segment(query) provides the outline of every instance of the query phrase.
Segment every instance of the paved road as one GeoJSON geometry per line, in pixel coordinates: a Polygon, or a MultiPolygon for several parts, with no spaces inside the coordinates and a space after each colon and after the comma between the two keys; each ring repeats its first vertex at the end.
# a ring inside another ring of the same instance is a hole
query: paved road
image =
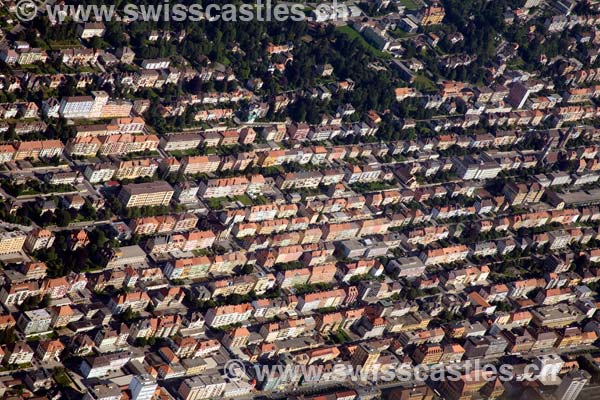
{"type": "Polygon", "coordinates": [[[72,223],[65,227],[61,227],[55,226],[51,227],[47,227],[47,229],[54,232],[66,230],[80,229],[88,227],[95,226],[110,224],[113,221],[109,220],[102,220],[100,221],[85,221],[72,223]]]}

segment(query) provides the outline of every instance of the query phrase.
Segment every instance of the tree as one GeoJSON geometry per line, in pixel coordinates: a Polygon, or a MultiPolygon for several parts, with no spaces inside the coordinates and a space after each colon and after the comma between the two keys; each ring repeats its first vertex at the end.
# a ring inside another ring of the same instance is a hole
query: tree
{"type": "Polygon", "coordinates": [[[18,308],[22,311],[28,311],[40,308],[41,297],[38,295],[34,296],[31,296],[24,300],[18,308]]]}
{"type": "Polygon", "coordinates": [[[71,216],[70,214],[67,210],[61,209],[56,211],[56,221],[57,225],[61,227],[65,227],[69,225],[71,222],[71,216]]]}
{"type": "Polygon", "coordinates": [[[130,308],[132,307],[128,307],[120,316],[121,321],[131,321],[139,317],[139,313],[135,312],[130,308]]]}
{"type": "Polygon", "coordinates": [[[11,327],[0,331],[0,344],[4,344],[2,345],[13,343],[17,340],[17,336],[15,332],[15,328],[11,327]]]}
{"type": "Polygon", "coordinates": [[[242,268],[242,274],[251,274],[254,270],[254,269],[253,265],[247,264],[242,268]]]}

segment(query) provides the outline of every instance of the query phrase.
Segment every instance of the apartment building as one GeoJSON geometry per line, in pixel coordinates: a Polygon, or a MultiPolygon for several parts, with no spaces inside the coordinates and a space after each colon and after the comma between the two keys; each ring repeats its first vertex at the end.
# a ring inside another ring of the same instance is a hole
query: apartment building
{"type": "Polygon", "coordinates": [[[39,358],[42,363],[50,361],[60,361],[60,356],[63,351],[65,347],[60,340],[45,340],[41,341],[36,349],[35,355],[39,358]]]}
{"type": "Polygon", "coordinates": [[[109,372],[118,370],[124,366],[131,358],[131,353],[122,351],[122,352],[113,353],[100,356],[91,356],[84,359],[80,365],[80,369],[83,377],[87,379],[103,377],[109,374],[109,372]]]}
{"type": "Polygon", "coordinates": [[[204,375],[185,379],[180,385],[177,391],[179,397],[183,400],[192,400],[213,399],[222,397],[225,390],[226,384],[224,378],[220,375],[204,375]]]}
{"type": "Polygon", "coordinates": [[[39,294],[39,288],[37,282],[22,282],[20,283],[14,283],[6,285],[0,289],[0,301],[3,305],[7,306],[17,306],[21,304],[28,298],[39,294]]]}
{"type": "Polygon", "coordinates": [[[238,277],[234,277],[230,279],[223,279],[211,282],[208,286],[213,298],[226,297],[234,294],[245,295],[251,292],[256,285],[257,279],[254,275],[243,275],[238,277]]]}
{"type": "Polygon", "coordinates": [[[60,140],[44,140],[40,141],[27,141],[19,142],[15,145],[16,151],[14,155],[14,160],[17,161],[27,159],[33,159],[58,157],[62,154],[64,146],[60,140]]]}
{"type": "Polygon", "coordinates": [[[179,279],[197,279],[206,277],[211,266],[212,262],[207,256],[200,256],[199,257],[187,258],[182,258],[168,261],[165,266],[163,272],[167,278],[172,280],[179,279]]]}
{"type": "Polygon", "coordinates": [[[80,48],[69,48],[65,49],[61,49],[59,52],[59,56],[64,64],[72,66],[76,65],[80,65],[90,63],[96,63],[99,53],[99,52],[94,49],[80,48]]]}
{"type": "Polygon", "coordinates": [[[188,156],[184,157],[181,161],[181,165],[180,169],[183,173],[188,174],[206,174],[218,171],[221,164],[221,157],[214,155],[210,155],[208,156],[188,156]]]}
{"type": "Polygon", "coordinates": [[[193,117],[197,121],[217,121],[219,120],[233,118],[234,114],[234,110],[230,108],[223,109],[219,108],[220,109],[201,110],[193,117]]]}
{"type": "Polygon", "coordinates": [[[206,324],[215,328],[222,326],[246,322],[251,316],[254,310],[251,304],[247,303],[243,303],[245,304],[219,306],[208,310],[205,316],[206,324]]]}
{"type": "Polygon", "coordinates": [[[21,251],[25,243],[27,236],[24,232],[18,231],[2,231],[0,234],[0,254],[5,254],[16,253],[21,251]]]}
{"type": "Polygon", "coordinates": [[[99,151],[99,154],[104,155],[125,155],[130,153],[148,151],[157,151],[159,144],[159,138],[155,135],[133,135],[126,133],[128,134],[117,134],[99,137],[101,144],[99,151]]]}
{"type": "Polygon", "coordinates": [[[334,241],[351,239],[357,237],[361,228],[358,223],[350,222],[343,223],[326,223],[321,227],[322,235],[323,240],[328,241],[334,241]]]}
{"type": "Polygon", "coordinates": [[[336,273],[336,277],[341,281],[348,283],[354,276],[358,276],[365,275],[377,269],[380,265],[377,260],[360,260],[353,263],[344,263],[340,264],[338,269],[336,273]]]}
{"type": "Polygon", "coordinates": [[[19,341],[9,344],[6,348],[6,352],[4,356],[3,363],[10,365],[19,365],[28,364],[32,362],[34,355],[33,351],[28,344],[24,341],[19,341]]]}
{"type": "Polygon", "coordinates": [[[145,130],[145,123],[144,118],[136,116],[137,117],[126,117],[116,118],[111,121],[110,125],[117,127],[119,133],[126,134],[124,133],[138,134],[142,134],[145,130]]]}
{"type": "Polygon", "coordinates": [[[268,141],[280,142],[283,141],[286,135],[286,129],[284,124],[279,124],[276,126],[268,126],[263,129],[262,135],[265,140],[268,141]]]}
{"type": "Polygon", "coordinates": [[[141,64],[142,68],[150,70],[154,69],[156,70],[169,68],[170,64],[170,60],[166,58],[162,58],[158,59],[147,59],[143,60],[141,64]]]}
{"type": "Polygon", "coordinates": [[[172,215],[153,217],[143,217],[132,219],[129,225],[134,234],[143,235],[148,235],[158,233],[189,231],[196,227],[199,218],[195,215],[190,213],[185,213],[180,215],[170,216],[172,215]]]}
{"type": "Polygon", "coordinates": [[[65,277],[59,277],[55,278],[46,278],[42,283],[41,288],[41,292],[44,296],[48,295],[50,299],[59,299],[65,297],[68,293],[71,287],[71,286],[65,277]]]}
{"type": "Polygon", "coordinates": [[[301,268],[297,269],[293,269],[289,270],[281,271],[276,275],[277,283],[282,289],[294,287],[294,286],[306,284],[309,280],[311,276],[311,271],[307,268],[301,268]]]}
{"type": "Polygon", "coordinates": [[[236,196],[245,194],[247,189],[248,189],[249,183],[248,179],[244,177],[236,177],[232,178],[210,179],[206,182],[202,181],[199,186],[199,193],[202,198],[215,198],[231,196],[236,196]]]}
{"type": "Polygon", "coordinates": [[[87,157],[91,157],[95,156],[98,152],[102,143],[97,137],[91,136],[87,136],[83,137],[77,137],[70,139],[67,145],[66,150],[70,155],[82,156],[87,157]]]}
{"type": "Polygon", "coordinates": [[[469,250],[467,246],[463,245],[459,245],[455,246],[448,247],[442,248],[425,250],[420,253],[419,257],[424,264],[427,265],[450,263],[463,260],[468,256],[469,250]]]}
{"type": "Polygon", "coordinates": [[[299,297],[297,308],[300,312],[308,312],[323,308],[336,307],[342,304],[346,296],[344,289],[337,289],[323,292],[314,293],[310,293],[299,297]]]}
{"type": "Polygon", "coordinates": [[[355,165],[345,169],[344,181],[349,184],[360,183],[373,182],[379,180],[381,175],[381,170],[375,168],[368,165],[360,166],[355,165]]]}
{"type": "Polygon", "coordinates": [[[148,158],[146,159],[141,159],[126,161],[120,161],[114,164],[116,169],[112,179],[119,179],[117,180],[128,179],[132,180],[134,179],[144,177],[152,177],[156,172],[158,168],[158,163],[152,159],[148,158]]]}
{"type": "Polygon", "coordinates": [[[441,4],[437,2],[433,2],[432,4],[427,6],[421,10],[419,16],[421,25],[425,26],[430,25],[441,24],[445,16],[445,10],[441,4]]]}
{"type": "Polygon", "coordinates": [[[24,65],[33,64],[37,62],[42,62],[42,63],[46,62],[48,56],[45,50],[38,48],[31,48],[29,49],[23,50],[18,53],[18,58],[16,62],[20,65],[24,65]]]}
{"type": "MultiPolygon", "coordinates": [[[[129,119],[129,117],[133,108],[133,104],[127,100],[109,100],[102,106],[99,117],[103,119],[113,118],[124,119],[129,119]]],[[[134,129],[130,132],[135,133],[139,132],[138,128],[134,126],[138,124],[129,124],[130,127],[134,129]]],[[[124,128],[122,124],[119,128],[124,128]]]]}
{"type": "Polygon", "coordinates": [[[29,232],[24,243],[25,247],[29,252],[33,252],[42,249],[46,249],[51,247],[54,243],[55,237],[50,231],[42,228],[36,228],[29,232]]]}
{"type": "Polygon", "coordinates": [[[323,174],[317,171],[304,171],[306,172],[288,173],[282,174],[276,178],[276,182],[278,187],[283,190],[295,189],[310,188],[317,188],[321,182],[323,178],[323,174]]]}
{"type": "Polygon", "coordinates": [[[93,37],[102,37],[106,30],[104,23],[100,22],[87,22],[78,26],[77,31],[78,34],[81,39],[89,39],[93,37]]]}
{"type": "Polygon", "coordinates": [[[64,118],[81,119],[89,118],[95,105],[95,99],[91,96],[72,96],[62,98],[60,104],[59,108],[59,112],[60,116],[64,118]]]}
{"type": "Polygon", "coordinates": [[[165,181],[158,181],[146,183],[124,185],[121,190],[118,196],[119,201],[126,207],[157,206],[167,206],[172,198],[174,191],[172,187],[165,181]]]}
{"type": "Polygon", "coordinates": [[[15,147],[9,144],[3,144],[5,145],[0,145],[0,163],[3,163],[8,162],[12,160],[16,152],[15,147]]]}
{"type": "Polygon", "coordinates": [[[146,265],[146,260],[147,254],[139,245],[132,245],[130,246],[124,246],[116,248],[113,248],[107,251],[107,260],[106,268],[121,268],[128,266],[146,265]]]}
{"type": "Polygon", "coordinates": [[[116,171],[116,167],[112,163],[107,162],[103,163],[96,163],[87,165],[84,171],[84,175],[87,180],[92,184],[99,183],[111,180],[116,171]]]}
{"type": "Polygon", "coordinates": [[[198,249],[203,249],[210,248],[216,239],[215,234],[211,231],[194,231],[180,234],[176,234],[165,236],[154,237],[147,241],[146,246],[149,252],[153,254],[159,254],[177,251],[192,251],[198,249]]]}
{"type": "Polygon", "coordinates": [[[412,358],[416,363],[421,364],[429,365],[438,363],[442,357],[444,352],[442,347],[438,344],[432,343],[426,343],[417,347],[413,353],[412,358]]]}
{"type": "Polygon", "coordinates": [[[154,397],[158,385],[155,378],[149,374],[145,374],[141,375],[134,375],[128,387],[131,393],[131,400],[152,400],[155,396],[154,397]]]}
{"type": "Polygon", "coordinates": [[[535,203],[540,202],[545,190],[539,183],[533,183],[528,185],[509,182],[504,186],[502,194],[504,195],[507,201],[514,206],[526,203],[535,203]]]}
{"type": "Polygon", "coordinates": [[[212,264],[210,268],[209,272],[214,275],[231,275],[234,268],[245,265],[248,261],[245,251],[237,251],[211,257],[212,264]]]}
{"type": "Polygon", "coordinates": [[[202,134],[195,133],[169,134],[161,138],[160,145],[161,148],[166,151],[183,151],[193,149],[199,147],[203,140],[202,134]]]}
{"type": "Polygon", "coordinates": [[[51,315],[44,309],[39,309],[35,310],[27,311],[22,313],[17,321],[17,324],[21,330],[26,336],[46,332],[50,330],[51,319],[51,315]]]}
{"type": "Polygon", "coordinates": [[[131,292],[113,297],[110,301],[108,305],[114,314],[121,314],[129,309],[134,312],[142,311],[147,307],[151,300],[146,292],[131,292]]]}
{"type": "Polygon", "coordinates": [[[475,180],[492,179],[498,176],[502,169],[500,165],[495,160],[485,160],[482,158],[478,160],[471,156],[466,156],[462,158],[455,157],[452,159],[453,167],[460,178],[464,180],[475,180]]]}

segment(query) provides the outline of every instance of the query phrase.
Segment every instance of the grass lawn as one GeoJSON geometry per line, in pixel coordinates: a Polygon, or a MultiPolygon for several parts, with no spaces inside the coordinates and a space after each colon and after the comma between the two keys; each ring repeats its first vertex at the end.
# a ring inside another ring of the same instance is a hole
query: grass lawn
{"type": "Polygon", "coordinates": [[[210,254],[206,249],[194,249],[196,250],[192,250],[192,252],[195,256],[199,257],[204,256],[206,256],[210,254]]]}
{"type": "Polygon", "coordinates": [[[251,198],[246,195],[241,195],[239,196],[233,196],[228,198],[226,197],[221,197],[213,198],[206,200],[207,205],[214,210],[220,210],[223,206],[223,202],[234,201],[238,201],[245,206],[252,206],[254,203],[251,198]]]}
{"type": "Polygon", "coordinates": [[[333,340],[337,343],[342,344],[351,341],[351,339],[347,334],[346,332],[340,329],[339,330],[335,332],[332,336],[333,336],[333,340]]]}
{"type": "Polygon", "coordinates": [[[523,59],[520,57],[516,57],[512,59],[507,63],[510,68],[513,69],[521,69],[525,67],[525,63],[523,59]]]}
{"type": "Polygon", "coordinates": [[[253,205],[253,201],[246,195],[245,194],[243,195],[233,197],[234,200],[237,201],[241,202],[243,205],[247,206],[251,206],[253,205]]]}
{"type": "Polygon", "coordinates": [[[72,382],[70,378],[66,373],[65,371],[61,369],[57,369],[54,375],[54,378],[58,385],[62,387],[70,387],[72,386],[72,382]]]}
{"type": "Polygon", "coordinates": [[[400,0],[400,3],[405,6],[407,10],[418,10],[420,7],[419,3],[415,0],[400,0]]]}
{"type": "Polygon", "coordinates": [[[364,193],[392,189],[396,186],[383,182],[377,181],[378,182],[361,183],[351,184],[350,186],[352,190],[359,193],[364,193]]]}
{"type": "Polygon", "coordinates": [[[358,31],[349,26],[345,25],[346,26],[341,26],[336,28],[337,31],[343,33],[348,36],[352,40],[356,38],[363,48],[368,51],[373,55],[380,58],[390,58],[391,55],[380,50],[376,48],[367,42],[358,31]]]}
{"type": "Polygon", "coordinates": [[[53,49],[69,48],[73,47],[77,48],[81,48],[83,47],[79,41],[75,40],[61,40],[63,41],[50,40],[48,43],[49,47],[53,49]]]}
{"type": "Polygon", "coordinates": [[[206,201],[207,204],[211,209],[216,210],[220,210],[221,208],[221,203],[225,201],[227,201],[227,199],[223,197],[219,197],[221,198],[211,198],[206,201]]]}
{"type": "Polygon", "coordinates": [[[170,155],[174,156],[174,157],[195,156],[202,155],[203,152],[198,148],[192,148],[194,149],[178,150],[169,151],[170,155]]]}
{"type": "Polygon", "coordinates": [[[396,30],[390,31],[390,35],[395,38],[398,39],[402,39],[410,37],[415,36],[415,35],[402,30],[403,29],[398,28],[394,29],[396,30]]]}
{"type": "Polygon", "coordinates": [[[426,92],[435,92],[438,90],[434,82],[432,81],[428,78],[423,75],[417,75],[415,79],[415,86],[418,90],[426,92]]]}

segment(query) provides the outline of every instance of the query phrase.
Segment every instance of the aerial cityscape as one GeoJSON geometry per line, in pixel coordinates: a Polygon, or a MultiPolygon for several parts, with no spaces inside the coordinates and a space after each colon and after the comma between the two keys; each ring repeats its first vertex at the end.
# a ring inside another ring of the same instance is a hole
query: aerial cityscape
{"type": "Polygon", "coordinates": [[[105,2],[101,0],[0,0],[0,399],[63,400],[371,400],[600,400],[600,0],[356,0],[327,2],[151,0],[105,2]]]}

